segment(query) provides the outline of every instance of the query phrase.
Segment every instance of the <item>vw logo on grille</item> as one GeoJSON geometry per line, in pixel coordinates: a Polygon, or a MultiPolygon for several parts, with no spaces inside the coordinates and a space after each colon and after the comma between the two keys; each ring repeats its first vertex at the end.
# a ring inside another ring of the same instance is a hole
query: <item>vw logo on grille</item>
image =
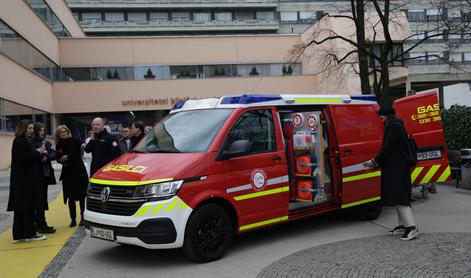
{"type": "Polygon", "coordinates": [[[106,187],[102,189],[100,196],[100,198],[102,202],[103,203],[107,202],[110,196],[111,191],[110,187],[106,187]]]}

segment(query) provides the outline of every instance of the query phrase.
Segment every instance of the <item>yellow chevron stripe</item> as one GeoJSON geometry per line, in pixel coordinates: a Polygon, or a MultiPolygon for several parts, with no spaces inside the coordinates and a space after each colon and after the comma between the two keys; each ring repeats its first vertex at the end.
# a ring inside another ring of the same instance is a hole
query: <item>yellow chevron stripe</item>
{"type": "Polygon", "coordinates": [[[243,200],[260,197],[269,195],[281,193],[289,191],[289,187],[287,185],[286,187],[282,187],[269,190],[262,191],[254,193],[243,195],[237,196],[233,198],[237,201],[243,200]]]}
{"type": "Polygon", "coordinates": [[[450,166],[447,166],[447,167],[438,179],[437,182],[442,182],[446,181],[451,174],[451,171],[450,166]]]}
{"type": "Polygon", "coordinates": [[[178,209],[184,209],[189,207],[186,203],[182,201],[178,207],[178,209]]]}
{"type": "Polygon", "coordinates": [[[381,171],[376,171],[374,172],[366,173],[354,176],[346,177],[343,178],[343,182],[347,182],[359,180],[375,177],[381,176],[381,171]]]}
{"type": "Polygon", "coordinates": [[[437,171],[441,166],[440,164],[436,165],[433,165],[428,172],[424,177],[420,183],[421,184],[425,184],[429,183],[432,178],[437,171]]]}
{"type": "Polygon", "coordinates": [[[167,212],[168,212],[174,209],[175,207],[180,201],[179,199],[176,199],[174,200],[166,207],[164,211],[167,212]]]}
{"type": "Polygon", "coordinates": [[[152,209],[151,214],[155,214],[159,212],[167,203],[159,203],[161,204],[157,204],[153,210],[152,209]]]}
{"type": "Polygon", "coordinates": [[[154,183],[158,183],[170,181],[174,180],[171,178],[158,179],[154,180],[132,181],[123,181],[105,180],[92,178],[88,181],[90,181],[90,183],[106,185],[125,186],[132,186],[145,185],[154,183]]]}
{"type": "Polygon", "coordinates": [[[416,167],[412,173],[411,176],[411,183],[414,183],[417,178],[420,174],[424,168],[425,167],[416,167]]]}
{"type": "Polygon", "coordinates": [[[151,208],[153,206],[147,205],[143,206],[141,206],[141,208],[133,215],[137,217],[145,215],[151,208]]]}
{"type": "Polygon", "coordinates": [[[363,204],[380,200],[381,198],[382,197],[378,196],[376,197],[375,197],[359,201],[347,204],[342,205],[341,208],[343,209],[363,204]]]}
{"type": "Polygon", "coordinates": [[[282,216],[284,217],[279,217],[263,221],[254,223],[252,224],[241,226],[239,229],[239,231],[241,231],[253,228],[262,226],[279,222],[288,220],[288,216],[282,216]]]}

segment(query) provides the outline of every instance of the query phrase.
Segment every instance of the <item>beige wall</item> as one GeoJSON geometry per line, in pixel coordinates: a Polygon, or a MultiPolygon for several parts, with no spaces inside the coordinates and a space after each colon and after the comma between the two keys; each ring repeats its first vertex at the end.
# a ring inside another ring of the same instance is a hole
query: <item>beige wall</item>
{"type": "Polygon", "coordinates": [[[322,89],[316,76],[291,76],[289,77],[269,77],[225,78],[174,80],[134,81],[106,81],[88,82],[54,83],[54,113],[68,113],[106,111],[126,111],[147,110],[168,109],[172,107],[171,103],[160,105],[123,106],[122,100],[141,100],[191,97],[198,96],[199,98],[212,97],[244,93],[285,93],[292,94],[327,93],[353,93],[344,88],[341,92],[334,86],[330,91],[322,89]]]}
{"type": "Polygon", "coordinates": [[[81,27],[75,19],[69,8],[64,0],[45,0],[47,3],[70,33],[72,37],[85,37],[85,33],[83,31],[81,27]]]}
{"type": "Polygon", "coordinates": [[[47,26],[23,0],[0,0],[0,18],[13,28],[17,32],[57,64],[60,64],[59,57],[59,44],[57,38],[47,26]]]}
{"type": "Polygon", "coordinates": [[[0,98],[2,98],[48,112],[52,112],[53,108],[52,101],[52,83],[47,81],[31,71],[8,58],[2,54],[0,54],[0,98]]]}
{"type": "Polygon", "coordinates": [[[100,38],[60,39],[60,55],[62,66],[88,66],[158,64],[197,64],[240,63],[256,63],[281,62],[286,60],[290,48],[299,41],[300,37],[296,35],[263,35],[259,36],[223,36],[201,37],[163,37],[141,38],[100,38]]]}
{"type": "Polygon", "coordinates": [[[0,133],[0,170],[2,170],[6,169],[10,167],[11,159],[11,152],[12,144],[14,137],[14,135],[10,133],[0,133]]]}

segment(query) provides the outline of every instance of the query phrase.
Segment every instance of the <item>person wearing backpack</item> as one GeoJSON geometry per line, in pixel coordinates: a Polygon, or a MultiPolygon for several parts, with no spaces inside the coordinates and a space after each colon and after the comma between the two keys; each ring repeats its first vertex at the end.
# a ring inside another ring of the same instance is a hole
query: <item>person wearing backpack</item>
{"type": "Polygon", "coordinates": [[[372,159],[364,163],[365,166],[373,168],[381,168],[381,200],[383,205],[388,206],[394,206],[396,210],[398,219],[398,225],[388,232],[391,234],[398,234],[403,233],[401,240],[410,240],[414,238],[419,234],[413,216],[411,208],[411,186],[410,169],[417,160],[413,153],[415,145],[413,139],[409,138],[405,129],[403,121],[395,116],[395,109],[387,107],[379,109],[378,113],[385,126],[382,147],[378,154],[372,159]]]}

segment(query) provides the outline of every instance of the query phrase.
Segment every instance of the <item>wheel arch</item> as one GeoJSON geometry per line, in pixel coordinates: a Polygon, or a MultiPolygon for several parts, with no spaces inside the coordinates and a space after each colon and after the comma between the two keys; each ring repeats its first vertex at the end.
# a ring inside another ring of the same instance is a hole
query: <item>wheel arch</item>
{"type": "Polygon", "coordinates": [[[209,198],[204,200],[197,205],[194,209],[192,213],[198,209],[200,207],[207,204],[215,204],[220,206],[225,209],[228,214],[229,214],[231,221],[233,225],[233,230],[234,234],[236,234],[238,230],[238,216],[236,208],[227,200],[221,197],[211,197],[209,198]]]}

